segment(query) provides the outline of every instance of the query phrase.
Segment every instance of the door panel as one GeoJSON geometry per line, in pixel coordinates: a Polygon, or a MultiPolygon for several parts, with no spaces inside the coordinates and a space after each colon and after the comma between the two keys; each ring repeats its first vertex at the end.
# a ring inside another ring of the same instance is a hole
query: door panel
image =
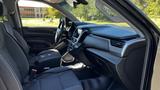
{"type": "Polygon", "coordinates": [[[54,43],[55,37],[54,39],[56,31],[57,28],[55,27],[23,27],[23,29],[24,37],[27,42],[30,46],[32,51],[37,52],[47,49],[52,48],[54,47],[54,43]]]}

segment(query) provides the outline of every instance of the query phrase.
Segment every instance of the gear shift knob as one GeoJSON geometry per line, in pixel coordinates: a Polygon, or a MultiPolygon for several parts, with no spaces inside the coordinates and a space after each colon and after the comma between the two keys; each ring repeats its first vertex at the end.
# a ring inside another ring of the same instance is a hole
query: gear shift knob
{"type": "Polygon", "coordinates": [[[64,63],[69,63],[74,62],[75,58],[68,52],[67,52],[62,56],[61,61],[64,63]]]}

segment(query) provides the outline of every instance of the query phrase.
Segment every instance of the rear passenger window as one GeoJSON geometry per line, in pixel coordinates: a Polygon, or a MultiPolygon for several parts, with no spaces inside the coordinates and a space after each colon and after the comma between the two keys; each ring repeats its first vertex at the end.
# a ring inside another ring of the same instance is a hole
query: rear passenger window
{"type": "Polygon", "coordinates": [[[23,0],[19,0],[18,4],[21,18],[22,22],[22,25],[25,27],[57,27],[59,23],[59,18],[63,16],[62,15],[60,12],[48,5],[40,2],[32,1],[23,0]]]}

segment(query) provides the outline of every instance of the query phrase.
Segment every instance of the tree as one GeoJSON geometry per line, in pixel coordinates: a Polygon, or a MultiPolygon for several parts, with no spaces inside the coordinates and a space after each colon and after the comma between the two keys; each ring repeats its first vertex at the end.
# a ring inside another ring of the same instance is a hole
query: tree
{"type": "Polygon", "coordinates": [[[91,20],[96,20],[94,19],[101,20],[105,20],[104,16],[95,6],[95,0],[88,0],[88,5],[78,5],[77,8],[73,9],[72,10],[73,14],[77,17],[81,19],[88,20],[86,21],[91,20]]]}
{"type": "Polygon", "coordinates": [[[46,13],[47,17],[52,18],[61,18],[62,16],[62,14],[58,11],[52,8],[47,8],[47,15],[46,13]]]}
{"type": "Polygon", "coordinates": [[[137,6],[144,11],[147,15],[152,16],[156,16],[160,15],[160,0],[132,0],[136,6],[137,6]]]}

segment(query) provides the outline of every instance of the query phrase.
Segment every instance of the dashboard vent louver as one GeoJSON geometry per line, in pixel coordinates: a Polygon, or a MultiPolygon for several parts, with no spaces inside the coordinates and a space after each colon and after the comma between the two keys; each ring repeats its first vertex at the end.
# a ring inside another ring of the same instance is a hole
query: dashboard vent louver
{"type": "Polygon", "coordinates": [[[123,48],[123,47],[125,43],[124,41],[115,40],[111,40],[111,45],[119,48],[123,48]]]}

